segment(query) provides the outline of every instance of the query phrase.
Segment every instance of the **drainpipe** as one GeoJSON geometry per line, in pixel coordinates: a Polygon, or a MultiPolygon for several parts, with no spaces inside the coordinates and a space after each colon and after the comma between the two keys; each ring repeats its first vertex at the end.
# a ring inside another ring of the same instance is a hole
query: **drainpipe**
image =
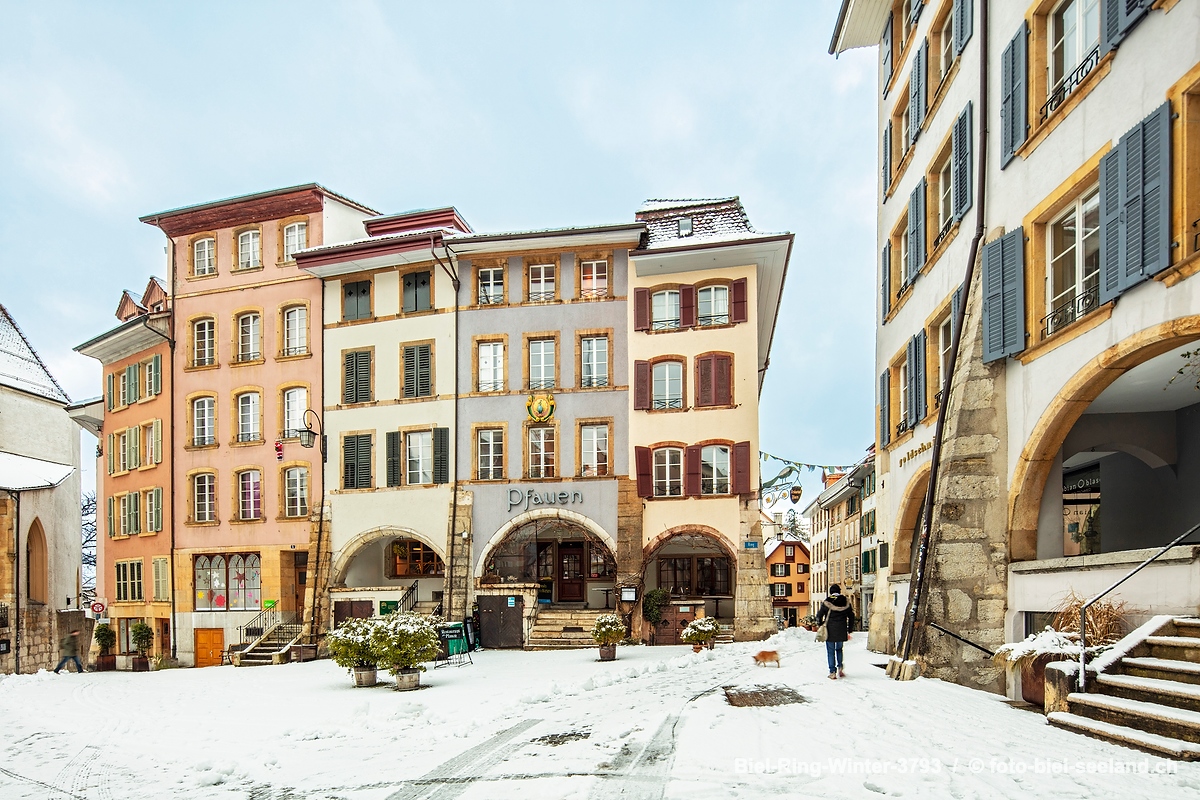
{"type": "MultiPolygon", "coordinates": [[[[447,553],[447,578],[449,591],[444,594],[443,616],[447,620],[453,620],[454,549],[457,522],[458,460],[458,428],[457,424],[459,395],[459,293],[461,284],[456,269],[449,269],[434,252],[434,237],[431,235],[431,253],[445,272],[451,279],[454,292],[454,329],[453,406],[452,424],[450,430],[453,468],[450,529],[447,553]]],[[[442,246],[450,262],[454,266],[455,257],[452,250],[443,241],[442,246]]],[[[464,621],[466,609],[464,602],[464,621]]]]}
{"type": "Polygon", "coordinates": [[[961,285],[963,293],[958,318],[954,320],[949,365],[943,382],[942,393],[943,400],[939,407],[931,456],[931,467],[921,524],[921,534],[913,588],[910,594],[902,634],[903,643],[902,657],[906,662],[910,658],[919,606],[922,601],[936,489],[943,443],[945,422],[950,402],[950,391],[958,358],[968,298],[980,246],[985,230],[989,93],[988,89],[989,25],[989,1],[980,2],[980,54],[979,80],[978,169],[976,214],[977,226],[971,242],[965,276],[961,285]]]}
{"type": "Polygon", "coordinates": [[[6,490],[10,497],[15,501],[14,540],[15,559],[14,566],[14,623],[15,627],[14,642],[14,674],[20,674],[21,632],[20,577],[21,565],[20,556],[21,552],[20,533],[20,492],[10,490],[6,490]]]}

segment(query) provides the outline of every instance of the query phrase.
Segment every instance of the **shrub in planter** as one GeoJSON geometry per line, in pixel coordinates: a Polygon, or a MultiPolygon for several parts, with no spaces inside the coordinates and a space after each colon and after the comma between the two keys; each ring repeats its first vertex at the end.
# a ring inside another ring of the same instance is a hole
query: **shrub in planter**
{"type": "Polygon", "coordinates": [[[683,641],[692,644],[694,651],[698,652],[704,646],[714,641],[719,632],[719,623],[714,617],[702,617],[688,623],[681,634],[683,641]]]}
{"type": "Polygon", "coordinates": [[[414,688],[419,684],[419,673],[425,669],[422,664],[435,658],[439,649],[439,639],[435,628],[426,617],[412,612],[395,612],[380,620],[372,632],[371,642],[379,664],[390,665],[389,671],[397,677],[397,688],[403,689],[414,688]]]}
{"type": "Polygon", "coordinates": [[[147,652],[153,644],[154,636],[153,629],[143,621],[139,621],[131,627],[130,634],[132,642],[137,654],[132,660],[133,671],[149,671],[149,660],[147,656],[147,652]]]}
{"type": "Polygon", "coordinates": [[[592,632],[593,639],[599,645],[601,661],[615,660],[615,645],[625,637],[625,628],[621,618],[614,614],[601,614],[596,619],[592,632]]]}
{"type": "Polygon", "coordinates": [[[93,634],[95,642],[100,649],[100,654],[95,668],[99,671],[110,671],[115,669],[115,657],[110,652],[116,642],[116,632],[106,623],[101,623],[95,627],[93,634]]]}
{"type": "Polygon", "coordinates": [[[375,684],[377,666],[379,661],[374,642],[374,632],[381,622],[376,618],[364,619],[352,618],[347,620],[339,627],[328,634],[326,640],[331,659],[337,664],[351,671],[354,676],[356,686],[370,686],[375,684]]]}
{"type": "MultiPolygon", "coordinates": [[[[994,663],[1005,667],[1012,671],[1020,671],[1022,676],[1022,695],[1025,701],[1040,707],[1044,706],[1044,690],[1045,668],[1048,663],[1055,661],[1078,660],[1080,651],[1079,637],[1077,633],[1065,633],[1048,628],[1019,642],[1006,644],[1000,647],[993,658],[994,663]]],[[[1102,644],[1088,647],[1085,657],[1088,661],[1109,649],[1112,645],[1102,644]]]]}

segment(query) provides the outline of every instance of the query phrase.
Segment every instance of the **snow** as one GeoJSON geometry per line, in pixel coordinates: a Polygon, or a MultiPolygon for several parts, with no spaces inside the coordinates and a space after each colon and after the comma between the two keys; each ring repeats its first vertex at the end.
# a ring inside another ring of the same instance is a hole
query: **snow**
{"type": "Polygon", "coordinates": [[[474,665],[425,671],[421,690],[401,694],[383,686],[355,689],[347,672],[328,661],[270,667],[183,669],[157,672],[0,676],[0,798],[342,798],[353,800],[433,796],[483,800],[534,798],[920,797],[997,798],[1083,797],[1162,798],[1193,796],[1200,787],[1200,765],[1171,761],[1050,726],[1041,714],[1015,707],[1003,698],[930,679],[892,682],[879,667],[887,658],[866,652],[858,634],[846,646],[847,679],[827,680],[824,650],[807,631],[790,630],[765,643],[740,643],[694,654],[689,647],[619,647],[616,662],[598,662],[596,649],[534,652],[488,651],[473,653],[474,665]],[[789,686],[807,702],[771,707],[731,707],[724,698],[724,687],[789,686]],[[762,648],[778,650],[782,666],[755,667],[750,656],[762,648]]]}

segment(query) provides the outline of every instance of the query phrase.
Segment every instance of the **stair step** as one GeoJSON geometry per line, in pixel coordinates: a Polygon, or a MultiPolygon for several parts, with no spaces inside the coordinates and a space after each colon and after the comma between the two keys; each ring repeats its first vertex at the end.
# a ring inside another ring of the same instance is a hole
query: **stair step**
{"type": "Polygon", "coordinates": [[[1188,760],[1200,759],[1200,744],[1147,732],[1065,712],[1052,712],[1046,716],[1051,723],[1086,734],[1117,741],[1177,758],[1188,760]]]}
{"type": "Polygon", "coordinates": [[[1181,636],[1151,636],[1146,638],[1145,643],[1152,645],[1158,645],[1171,647],[1192,648],[1196,648],[1200,649],[1200,638],[1181,636]]]}
{"type": "Polygon", "coordinates": [[[1145,677],[1151,677],[1164,678],[1192,684],[1200,684],[1200,664],[1182,660],[1151,657],[1123,657],[1121,661],[1122,668],[1128,673],[1145,677]],[[1145,675],[1140,673],[1152,673],[1145,675]]]}
{"type": "Polygon", "coordinates": [[[1100,694],[1080,693],[1068,694],[1067,699],[1071,712],[1113,724],[1123,724],[1160,735],[1200,742],[1200,712],[1176,708],[1160,704],[1100,694]]]}
{"type": "Polygon", "coordinates": [[[1096,677],[1096,684],[1120,696],[1136,700],[1146,700],[1170,705],[1194,711],[1200,711],[1200,685],[1165,679],[1116,674],[1102,674],[1096,677]]]}

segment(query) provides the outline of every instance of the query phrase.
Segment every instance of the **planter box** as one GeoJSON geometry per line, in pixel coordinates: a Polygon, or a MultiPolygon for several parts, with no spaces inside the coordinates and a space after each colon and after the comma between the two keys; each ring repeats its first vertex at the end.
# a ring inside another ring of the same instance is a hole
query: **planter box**
{"type": "Polygon", "coordinates": [[[371,687],[377,685],[377,668],[371,667],[367,668],[353,668],[354,687],[371,687]]]}
{"type": "Polygon", "coordinates": [[[1039,657],[1021,667],[1021,684],[1022,698],[1027,702],[1044,710],[1045,704],[1045,673],[1046,665],[1052,662],[1070,660],[1070,656],[1059,654],[1046,654],[1039,657]]]}
{"type": "Polygon", "coordinates": [[[116,654],[111,654],[109,655],[101,655],[96,658],[95,667],[95,671],[116,671],[116,654]]]}
{"type": "Polygon", "coordinates": [[[408,691],[417,689],[419,686],[421,671],[416,669],[404,670],[396,674],[396,689],[399,691],[408,691]]]}
{"type": "Polygon", "coordinates": [[[140,656],[136,656],[131,659],[131,667],[133,672],[149,672],[149,661],[148,657],[140,656]]]}

